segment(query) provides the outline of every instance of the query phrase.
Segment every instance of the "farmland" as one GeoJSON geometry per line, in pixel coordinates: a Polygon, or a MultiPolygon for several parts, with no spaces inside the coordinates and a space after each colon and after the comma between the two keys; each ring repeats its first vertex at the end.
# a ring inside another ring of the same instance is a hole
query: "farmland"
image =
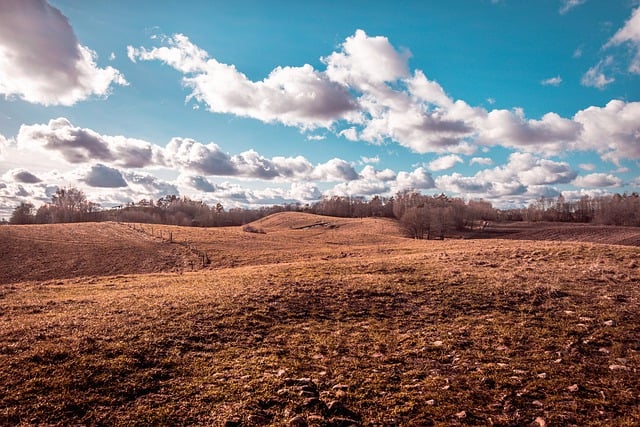
{"type": "Polygon", "coordinates": [[[639,288],[640,264],[639,231],[633,228],[549,227],[488,229],[484,239],[455,239],[420,241],[403,238],[396,222],[388,219],[343,219],[282,212],[243,227],[208,229],[111,223],[0,227],[3,244],[0,263],[0,424],[24,424],[287,425],[345,426],[350,425],[636,425],[640,420],[640,340],[639,288]]]}

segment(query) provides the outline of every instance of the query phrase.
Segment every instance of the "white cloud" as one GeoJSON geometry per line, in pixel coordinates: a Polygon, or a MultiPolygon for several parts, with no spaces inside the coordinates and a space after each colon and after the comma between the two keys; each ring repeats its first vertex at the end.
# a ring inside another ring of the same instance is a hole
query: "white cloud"
{"type": "Polygon", "coordinates": [[[0,1],[0,93],[8,97],[16,96],[29,102],[47,105],[72,105],[93,95],[106,97],[110,92],[113,85],[127,85],[125,78],[120,72],[112,67],[101,68],[96,65],[97,54],[79,43],[66,17],[57,9],[51,6],[44,0],[0,1]]]}
{"type": "Polygon", "coordinates": [[[400,171],[397,175],[396,180],[392,187],[394,193],[399,191],[408,190],[421,190],[435,188],[435,183],[430,173],[428,173],[424,168],[420,167],[411,172],[400,171]]]}
{"type": "Polygon", "coordinates": [[[408,77],[409,73],[406,60],[411,56],[410,52],[398,53],[390,43],[387,38],[382,36],[370,37],[362,30],[357,30],[353,36],[347,38],[342,45],[342,51],[333,53],[322,60],[327,66],[326,74],[332,81],[361,90],[366,89],[371,85],[378,85],[395,81],[401,78],[408,77]]]}
{"type": "Polygon", "coordinates": [[[513,111],[504,110],[480,111],[476,112],[476,121],[479,132],[476,143],[487,145],[498,145],[540,153],[557,154],[565,150],[578,138],[581,128],[580,124],[562,117],[555,113],[547,113],[539,120],[527,119],[520,108],[513,111]]]}
{"type": "Polygon", "coordinates": [[[558,86],[562,83],[563,79],[559,76],[555,76],[541,81],[541,84],[545,86],[558,86]]]}
{"type": "Polygon", "coordinates": [[[589,69],[583,76],[581,80],[582,85],[589,87],[594,87],[600,89],[604,89],[608,85],[614,82],[615,78],[606,76],[606,73],[613,63],[613,56],[608,56],[601,60],[594,66],[589,69]]]}
{"type": "Polygon", "coordinates": [[[616,32],[612,38],[605,44],[605,48],[627,43],[631,45],[636,50],[635,55],[629,66],[629,71],[636,74],[640,73],[640,7],[637,7],[632,13],[631,17],[626,22],[624,26],[616,32]]]}
{"type": "Polygon", "coordinates": [[[345,87],[329,80],[324,74],[317,71],[307,64],[300,67],[277,67],[263,81],[255,82],[250,80],[232,65],[223,64],[208,56],[207,52],[194,45],[185,35],[177,34],[166,40],[167,45],[150,49],[128,47],[128,55],[131,60],[161,60],[184,74],[183,84],[193,90],[187,99],[194,98],[205,104],[211,112],[234,114],[240,116],[255,118],[265,122],[278,122],[307,129],[322,127],[329,127],[336,121],[344,118],[358,107],[345,87]]]}
{"type": "Polygon", "coordinates": [[[343,136],[345,138],[350,141],[358,141],[359,138],[358,133],[355,127],[351,127],[343,130],[338,133],[339,136],[343,136]]]}
{"type": "Polygon", "coordinates": [[[559,13],[564,15],[572,9],[580,5],[584,4],[587,0],[563,0],[563,3],[560,9],[559,8],[559,13]]]}
{"type": "Polygon", "coordinates": [[[361,156],[360,159],[362,164],[376,164],[380,162],[380,157],[378,156],[371,157],[361,156]]]}
{"type": "Polygon", "coordinates": [[[462,163],[464,162],[460,156],[454,154],[448,155],[437,158],[432,161],[428,164],[429,169],[433,171],[440,171],[450,169],[454,167],[458,163],[462,163]]]}
{"type": "Polygon", "coordinates": [[[312,141],[321,141],[326,139],[326,135],[308,135],[306,138],[307,140],[312,141]]]}
{"type": "Polygon", "coordinates": [[[588,187],[592,188],[605,187],[618,187],[622,186],[623,182],[620,178],[610,174],[599,173],[595,173],[584,176],[579,176],[571,183],[577,187],[588,187]]]}
{"type": "Polygon", "coordinates": [[[323,164],[317,165],[311,174],[311,178],[315,180],[328,181],[349,181],[358,179],[358,175],[351,164],[342,159],[334,158],[323,164]]]}
{"type": "Polygon", "coordinates": [[[593,171],[596,169],[596,165],[595,165],[591,163],[583,163],[578,165],[579,168],[586,171],[593,171]]]}
{"type": "Polygon", "coordinates": [[[481,165],[492,165],[494,161],[490,158],[484,157],[475,157],[470,160],[469,164],[472,165],[476,164],[481,165]]]}
{"type": "Polygon", "coordinates": [[[610,102],[604,107],[590,107],[577,113],[574,117],[574,121],[581,124],[583,130],[580,136],[578,149],[595,151],[601,154],[602,158],[618,165],[622,159],[640,159],[640,102],[625,103],[624,101],[615,100],[610,102]]]}
{"type": "Polygon", "coordinates": [[[529,153],[512,153],[507,164],[490,169],[481,170],[473,176],[464,176],[458,173],[454,173],[450,175],[444,175],[436,178],[436,185],[439,189],[469,197],[480,197],[496,200],[518,195],[548,193],[550,185],[570,183],[577,175],[567,163],[538,158],[529,153]]]}

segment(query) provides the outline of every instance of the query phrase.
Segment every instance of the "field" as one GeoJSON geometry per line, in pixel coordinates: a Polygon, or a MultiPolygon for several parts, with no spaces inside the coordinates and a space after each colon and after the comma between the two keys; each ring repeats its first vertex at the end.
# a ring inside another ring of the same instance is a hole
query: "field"
{"type": "Polygon", "coordinates": [[[381,219],[342,219],[283,212],[252,224],[253,233],[238,228],[206,229],[116,223],[0,227],[0,425],[152,425],[275,426],[581,425],[638,425],[640,421],[640,246],[640,230],[590,227],[554,227],[488,229],[482,239],[448,239],[440,242],[403,239],[395,221],[381,219]]]}

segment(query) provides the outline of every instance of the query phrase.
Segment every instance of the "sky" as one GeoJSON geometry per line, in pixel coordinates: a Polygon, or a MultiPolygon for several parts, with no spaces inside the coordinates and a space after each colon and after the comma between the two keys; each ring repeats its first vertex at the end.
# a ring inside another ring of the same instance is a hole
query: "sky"
{"type": "Polygon", "coordinates": [[[499,208],[523,207],[542,197],[567,199],[637,191],[640,186],[640,0],[541,0],[303,1],[162,1],[0,0],[0,218],[7,218],[21,201],[42,205],[60,188],[75,186],[104,208],[175,194],[230,208],[292,203],[309,204],[327,196],[388,197],[405,190],[490,201],[499,208]]]}

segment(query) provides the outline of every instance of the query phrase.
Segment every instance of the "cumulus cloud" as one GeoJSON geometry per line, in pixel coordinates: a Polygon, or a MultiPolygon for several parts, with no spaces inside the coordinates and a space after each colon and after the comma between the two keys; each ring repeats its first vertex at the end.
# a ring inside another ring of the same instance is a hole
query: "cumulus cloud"
{"type": "Polygon", "coordinates": [[[624,44],[628,44],[635,50],[635,54],[629,66],[629,71],[636,74],[640,73],[640,7],[637,7],[632,13],[631,17],[626,22],[624,26],[616,32],[612,38],[608,41],[604,48],[624,44]]]}
{"type": "Polygon", "coordinates": [[[367,89],[369,85],[377,85],[387,82],[392,82],[409,75],[407,60],[411,55],[409,51],[401,53],[394,48],[386,37],[378,36],[370,37],[362,30],[357,30],[353,36],[348,37],[342,45],[342,51],[333,53],[322,59],[327,65],[326,73],[331,80],[348,86],[360,89],[367,89]]]}
{"type": "Polygon", "coordinates": [[[149,173],[125,171],[123,175],[131,189],[138,195],[144,195],[145,197],[155,199],[169,195],[179,195],[180,193],[177,186],[174,184],[161,179],[149,173]]]}
{"type": "Polygon", "coordinates": [[[268,159],[253,150],[247,151],[233,156],[225,152],[215,143],[204,144],[188,138],[173,138],[165,149],[165,156],[171,164],[208,176],[223,176],[249,178],[267,180],[277,179],[282,180],[317,180],[328,181],[357,179],[358,175],[351,164],[341,159],[334,158],[325,163],[314,166],[305,158],[301,156],[293,157],[283,157],[279,156],[268,159]]]}
{"type": "Polygon", "coordinates": [[[599,188],[606,187],[618,187],[622,186],[623,182],[621,179],[611,174],[596,173],[583,176],[579,176],[571,183],[577,187],[599,188]]]}
{"type": "Polygon", "coordinates": [[[567,149],[579,136],[581,129],[580,124],[562,117],[555,113],[547,113],[540,120],[526,119],[523,109],[516,109],[512,111],[506,110],[493,110],[487,113],[479,112],[476,119],[479,132],[476,142],[485,145],[498,145],[535,152],[557,154],[567,149]]]}
{"type": "Polygon", "coordinates": [[[574,117],[575,122],[580,123],[583,129],[579,141],[579,150],[592,150],[600,153],[605,160],[611,161],[618,165],[622,159],[640,159],[640,102],[627,102],[615,100],[610,102],[604,107],[590,107],[577,113],[574,117]]]}
{"type": "MultiPolygon", "coordinates": [[[[128,47],[131,60],[161,60],[183,73],[185,85],[192,89],[192,96],[207,104],[211,111],[251,117],[268,122],[276,121],[305,130],[321,126],[351,141],[363,141],[373,144],[396,143],[418,153],[440,153],[448,155],[472,155],[481,147],[500,146],[543,155],[556,155],[566,151],[595,149],[584,141],[592,139],[580,119],[584,112],[578,112],[574,118],[566,118],[550,111],[539,119],[528,119],[521,108],[489,110],[452,99],[438,82],[431,80],[420,70],[411,71],[408,65],[409,51],[396,49],[385,36],[368,36],[363,30],[358,30],[340,45],[337,50],[321,59],[327,70],[316,70],[308,65],[301,67],[277,67],[265,80],[252,82],[232,65],[222,64],[181,34],[162,39],[161,46],[149,49],[128,47]]],[[[246,152],[232,158],[215,147],[195,145],[187,155],[198,173],[238,175],[235,164],[242,164],[247,176],[261,176],[265,178],[293,177],[308,174],[309,164],[298,164],[302,171],[283,172],[271,159],[260,158],[256,153],[246,152]]],[[[583,84],[603,88],[614,80],[606,74],[613,63],[613,57],[606,57],[584,75],[583,84]]],[[[611,40],[616,43],[633,39],[635,32],[622,31],[611,40]]],[[[561,84],[562,78],[558,75],[542,82],[551,85],[561,84]]],[[[613,140],[620,144],[620,138],[611,135],[603,140],[613,140]]],[[[576,7],[580,2],[566,2],[565,7],[576,7]]]]}
{"type": "Polygon", "coordinates": [[[328,127],[358,108],[356,104],[345,87],[329,80],[326,76],[307,64],[300,67],[277,67],[264,80],[256,82],[250,80],[232,65],[225,64],[208,57],[208,53],[195,45],[185,35],[177,34],[164,40],[167,45],[150,49],[128,47],[128,56],[132,61],[143,60],[160,60],[184,74],[183,84],[192,90],[188,98],[193,98],[205,104],[211,112],[233,114],[269,122],[279,121],[285,124],[305,128],[328,127]]]}
{"type": "Polygon", "coordinates": [[[102,164],[92,165],[90,169],[82,179],[83,182],[92,187],[107,188],[119,188],[126,187],[127,183],[124,178],[121,172],[117,169],[106,166],[102,164]]]}
{"type": "Polygon", "coordinates": [[[541,81],[541,84],[545,86],[558,86],[562,83],[563,79],[559,76],[555,76],[541,81]]]}
{"type": "Polygon", "coordinates": [[[423,190],[435,188],[435,183],[433,177],[424,168],[420,167],[411,172],[402,171],[398,173],[395,183],[393,185],[393,192],[396,192],[406,190],[423,190]]]}
{"type": "Polygon", "coordinates": [[[529,153],[511,153],[507,164],[490,169],[481,170],[473,176],[464,176],[458,173],[436,177],[436,184],[439,189],[473,197],[500,198],[543,192],[551,185],[570,183],[577,175],[566,162],[559,162],[539,158],[529,153]]]}
{"type": "Polygon", "coordinates": [[[465,163],[459,155],[451,155],[443,156],[435,159],[428,164],[429,169],[433,171],[440,171],[450,169],[454,167],[458,163],[465,163]]]}
{"type": "Polygon", "coordinates": [[[324,181],[349,181],[358,179],[359,176],[352,165],[348,162],[342,159],[334,158],[323,164],[317,165],[311,175],[312,180],[313,179],[324,181]]]}
{"type": "Polygon", "coordinates": [[[161,153],[159,147],[147,142],[121,136],[104,136],[90,129],[76,127],[66,118],[51,119],[47,124],[22,125],[17,136],[17,142],[19,146],[26,147],[36,145],[48,150],[56,152],[69,163],[88,163],[96,160],[124,167],[140,168],[157,162],[161,153]]]}
{"type": "Polygon", "coordinates": [[[44,0],[8,0],[0,2],[0,92],[7,97],[16,96],[29,102],[47,105],[72,105],[93,95],[107,96],[113,85],[127,85],[124,76],[116,69],[109,66],[102,69],[96,65],[96,53],[79,43],[67,18],[56,8],[50,5],[44,0]]]}
{"type": "Polygon", "coordinates": [[[563,15],[567,13],[572,9],[585,3],[587,1],[585,0],[563,0],[563,3],[560,9],[559,8],[559,13],[563,15]]]}

